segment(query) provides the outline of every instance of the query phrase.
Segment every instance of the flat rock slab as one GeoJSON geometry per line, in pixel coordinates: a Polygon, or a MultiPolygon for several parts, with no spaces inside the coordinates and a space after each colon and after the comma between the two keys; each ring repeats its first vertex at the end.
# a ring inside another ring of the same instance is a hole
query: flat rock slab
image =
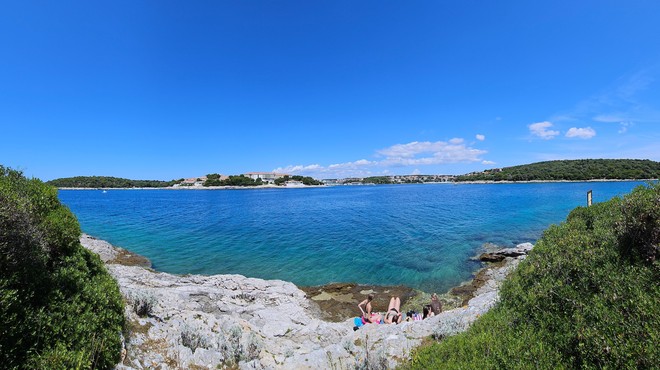
{"type": "MultiPolygon", "coordinates": [[[[484,273],[484,283],[474,290],[474,296],[463,307],[447,310],[427,320],[407,322],[397,325],[367,324],[354,332],[352,319],[336,322],[324,320],[318,305],[328,302],[338,305],[353,305],[355,311],[358,300],[371,292],[376,294],[375,309],[380,310],[390,295],[406,296],[411,290],[384,287],[341,284],[313,288],[303,291],[290,282],[249,278],[239,275],[176,275],[158,272],[139,266],[127,266],[117,263],[119,252],[106,242],[83,236],[80,243],[99,254],[118,283],[126,302],[127,334],[123,359],[117,367],[123,369],[169,369],[196,368],[211,369],[227,367],[247,369],[392,368],[409,359],[411,351],[430,336],[442,337],[466,330],[476,319],[496,304],[500,284],[521,259],[508,258],[500,267],[492,267],[484,273]],[[133,302],[148,302],[149,314],[139,317],[132,306],[133,302]]],[[[335,315],[346,312],[338,308],[335,315]]]]}
{"type": "Polygon", "coordinates": [[[146,268],[151,268],[151,261],[145,257],[140,255],[131,253],[125,249],[113,246],[106,241],[98,239],[86,234],[83,234],[80,239],[82,245],[98,255],[105,264],[119,264],[129,266],[138,266],[146,268]]]}

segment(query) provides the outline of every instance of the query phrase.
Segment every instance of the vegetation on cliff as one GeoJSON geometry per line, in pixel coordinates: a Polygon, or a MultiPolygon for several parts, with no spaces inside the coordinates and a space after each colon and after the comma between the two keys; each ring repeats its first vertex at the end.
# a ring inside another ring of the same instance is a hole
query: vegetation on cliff
{"type": "Polygon", "coordinates": [[[107,272],[99,258],[79,245],[80,227],[74,215],[58,201],[57,189],[35,179],[27,179],[19,172],[0,166],[0,361],[1,367],[10,369],[111,368],[119,361],[121,346],[120,335],[124,322],[122,301],[117,284],[107,272]]]}
{"type": "Polygon", "coordinates": [[[168,187],[183,181],[183,179],[167,181],[151,180],[134,180],[122,178],[99,176],[79,176],[75,177],[63,178],[56,179],[46,182],[46,184],[61,188],[146,188],[153,188],[168,187]]]}
{"type": "Polygon", "coordinates": [[[487,170],[479,173],[473,173],[455,177],[454,181],[536,181],[552,181],[565,180],[576,181],[600,179],[660,179],[660,163],[648,160],[620,159],[582,159],[580,160],[563,160],[540,162],[531,164],[487,170]]]}
{"type": "Polygon", "coordinates": [[[637,187],[631,194],[586,208],[580,207],[572,211],[564,223],[552,226],[546,230],[534,249],[502,287],[500,303],[475,323],[468,331],[419,350],[408,367],[421,369],[434,368],[554,368],[655,368],[660,362],[660,264],[660,184],[637,187]]]}

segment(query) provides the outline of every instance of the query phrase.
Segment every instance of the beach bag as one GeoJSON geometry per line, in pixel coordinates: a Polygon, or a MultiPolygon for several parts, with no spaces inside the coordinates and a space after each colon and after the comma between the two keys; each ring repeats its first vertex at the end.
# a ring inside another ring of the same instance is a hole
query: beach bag
{"type": "Polygon", "coordinates": [[[354,318],[354,327],[353,329],[354,331],[359,329],[363,324],[364,326],[363,319],[361,317],[358,317],[354,318]]]}

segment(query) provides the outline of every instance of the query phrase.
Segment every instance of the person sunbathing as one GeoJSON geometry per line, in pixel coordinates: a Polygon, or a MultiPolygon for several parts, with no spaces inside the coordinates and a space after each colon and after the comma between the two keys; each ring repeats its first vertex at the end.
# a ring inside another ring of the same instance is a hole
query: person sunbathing
{"type": "Polygon", "coordinates": [[[389,304],[388,309],[383,320],[385,322],[383,323],[392,324],[392,323],[397,324],[402,321],[402,316],[400,312],[400,297],[392,297],[389,304]]]}

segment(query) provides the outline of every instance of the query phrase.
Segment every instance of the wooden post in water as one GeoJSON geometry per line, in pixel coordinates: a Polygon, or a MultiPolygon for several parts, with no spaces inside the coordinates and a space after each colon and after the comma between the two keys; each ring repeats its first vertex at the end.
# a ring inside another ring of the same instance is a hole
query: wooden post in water
{"type": "Polygon", "coordinates": [[[589,190],[587,193],[587,206],[591,206],[592,204],[592,190],[589,190]]]}

